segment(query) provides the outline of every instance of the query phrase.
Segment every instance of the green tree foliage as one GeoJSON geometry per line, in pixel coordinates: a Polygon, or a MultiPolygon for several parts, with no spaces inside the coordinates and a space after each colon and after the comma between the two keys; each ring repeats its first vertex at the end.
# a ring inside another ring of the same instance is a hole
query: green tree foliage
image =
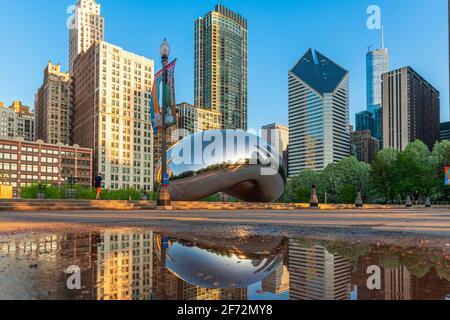
{"type": "Polygon", "coordinates": [[[320,202],[324,202],[326,193],[328,203],[354,203],[358,190],[361,190],[366,202],[386,203],[405,199],[408,194],[418,200],[424,200],[429,196],[436,200],[450,200],[450,188],[444,185],[444,166],[450,166],[450,141],[444,141],[436,144],[431,153],[423,142],[415,141],[407,146],[403,152],[392,149],[380,150],[371,165],[360,162],[354,157],[349,157],[327,166],[323,172],[316,172],[309,170],[302,171],[298,176],[290,179],[282,202],[299,202],[304,203],[309,201],[312,185],[316,185],[320,202]]]}
{"type": "MultiPolygon", "coordinates": [[[[303,170],[298,176],[293,178],[288,181],[288,185],[285,193],[282,199],[283,202],[292,203],[308,203],[310,199],[311,189],[313,185],[320,186],[320,173],[310,170],[303,170]]],[[[321,194],[320,190],[318,190],[319,197],[321,194]]]]}
{"type": "Polygon", "coordinates": [[[370,192],[372,197],[375,198],[379,197],[384,198],[385,202],[394,200],[395,196],[395,181],[396,177],[395,172],[395,168],[399,153],[397,150],[391,149],[385,149],[378,152],[372,164],[370,176],[371,180],[370,182],[371,188],[370,192]]]}
{"type": "Polygon", "coordinates": [[[417,140],[407,146],[405,150],[399,154],[395,167],[395,189],[397,194],[404,198],[408,195],[423,197],[430,195],[433,185],[433,172],[431,164],[430,152],[427,146],[422,142],[417,140]]]}

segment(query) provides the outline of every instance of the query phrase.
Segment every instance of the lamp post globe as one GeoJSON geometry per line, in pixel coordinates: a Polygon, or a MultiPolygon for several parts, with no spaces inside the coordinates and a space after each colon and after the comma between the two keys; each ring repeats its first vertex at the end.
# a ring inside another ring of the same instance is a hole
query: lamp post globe
{"type": "Polygon", "coordinates": [[[165,38],[164,40],[160,47],[160,54],[162,58],[168,58],[170,54],[170,47],[168,42],[165,38]]]}

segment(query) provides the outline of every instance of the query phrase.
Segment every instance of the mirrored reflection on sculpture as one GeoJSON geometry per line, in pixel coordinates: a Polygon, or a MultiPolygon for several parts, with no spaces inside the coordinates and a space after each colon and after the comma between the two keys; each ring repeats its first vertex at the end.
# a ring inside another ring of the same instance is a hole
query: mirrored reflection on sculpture
{"type": "MultiPolygon", "coordinates": [[[[213,130],[195,134],[184,138],[167,151],[167,165],[170,178],[169,192],[173,201],[197,201],[217,193],[221,192],[240,200],[250,202],[272,202],[278,200],[283,194],[287,182],[285,164],[276,150],[263,139],[251,133],[238,130],[213,130]]],[[[161,164],[159,164],[156,171],[157,184],[161,182],[161,164]]]]}

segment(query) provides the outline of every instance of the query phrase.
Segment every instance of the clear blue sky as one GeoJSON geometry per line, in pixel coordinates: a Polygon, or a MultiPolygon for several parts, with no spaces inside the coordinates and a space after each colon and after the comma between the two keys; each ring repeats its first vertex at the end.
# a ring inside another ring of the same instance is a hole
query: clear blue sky
{"type": "MultiPolygon", "coordinates": [[[[369,5],[376,4],[382,8],[382,21],[385,26],[386,45],[390,51],[390,69],[410,65],[441,92],[441,120],[449,119],[449,105],[447,7],[447,0],[248,0],[222,0],[222,4],[244,15],[249,21],[249,128],[258,128],[262,125],[274,122],[287,123],[287,79],[288,71],[310,46],[315,48],[350,71],[351,83],[351,120],[354,121],[354,113],[365,109],[365,55],[369,45],[379,46],[381,36],[378,31],[370,31],[366,26],[366,10],[369,5]]],[[[34,95],[42,80],[44,67],[49,59],[67,66],[68,36],[66,8],[76,0],[49,0],[43,1],[21,0],[0,0],[0,101],[10,104],[13,99],[18,99],[33,107],[34,95]]],[[[194,32],[194,20],[214,8],[217,1],[205,0],[100,0],[105,21],[106,40],[125,49],[158,60],[159,46],[163,38],[167,37],[172,47],[173,57],[178,57],[177,82],[177,100],[193,103],[194,32]]]]}

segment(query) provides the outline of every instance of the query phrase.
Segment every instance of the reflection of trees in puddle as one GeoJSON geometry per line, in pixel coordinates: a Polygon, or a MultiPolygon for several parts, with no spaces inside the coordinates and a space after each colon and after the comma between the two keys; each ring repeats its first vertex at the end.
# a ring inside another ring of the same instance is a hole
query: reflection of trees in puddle
{"type": "Polygon", "coordinates": [[[250,236],[243,238],[226,239],[204,235],[180,235],[173,237],[147,230],[123,232],[118,229],[100,234],[52,235],[39,234],[21,238],[2,239],[0,243],[0,254],[4,270],[0,270],[0,280],[7,277],[16,281],[7,285],[16,292],[7,292],[0,288],[0,297],[23,297],[50,299],[241,299],[252,298],[247,287],[257,281],[262,282],[262,289],[276,294],[290,290],[291,299],[301,298],[348,299],[355,285],[358,289],[355,293],[358,299],[445,299],[450,294],[450,263],[447,250],[422,247],[409,248],[353,242],[316,240],[297,238],[250,236]],[[176,244],[182,246],[185,254],[191,254],[190,249],[196,249],[201,259],[186,266],[194,270],[193,277],[198,276],[197,280],[169,270],[166,261],[161,258],[171,254],[170,246],[176,244]],[[79,292],[67,290],[64,269],[73,264],[81,266],[83,290],[79,292]],[[368,266],[380,266],[382,290],[371,290],[367,289],[368,266]],[[246,269],[255,273],[245,278],[235,277],[230,270],[237,270],[244,274],[246,269]],[[339,272],[321,275],[319,265],[339,272]],[[224,265],[216,270],[207,268],[211,260],[224,265]],[[33,296],[24,294],[25,290],[35,292],[33,296]],[[330,284],[335,284],[331,293],[330,284]]]}
{"type": "Polygon", "coordinates": [[[355,242],[327,241],[304,239],[293,240],[305,248],[323,247],[328,253],[351,262],[353,271],[351,276],[352,284],[358,286],[357,299],[403,300],[416,299],[444,299],[450,290],[450,262],[445,251],[437,249],[421,247],[409,248],[381,245],[373,245],[355,242]],[[372,274],[367,271],[370,266],[378,266],[381,271],[380,278],[381,290],[370,290],[367,286],[367,280],[372,274]]]}

